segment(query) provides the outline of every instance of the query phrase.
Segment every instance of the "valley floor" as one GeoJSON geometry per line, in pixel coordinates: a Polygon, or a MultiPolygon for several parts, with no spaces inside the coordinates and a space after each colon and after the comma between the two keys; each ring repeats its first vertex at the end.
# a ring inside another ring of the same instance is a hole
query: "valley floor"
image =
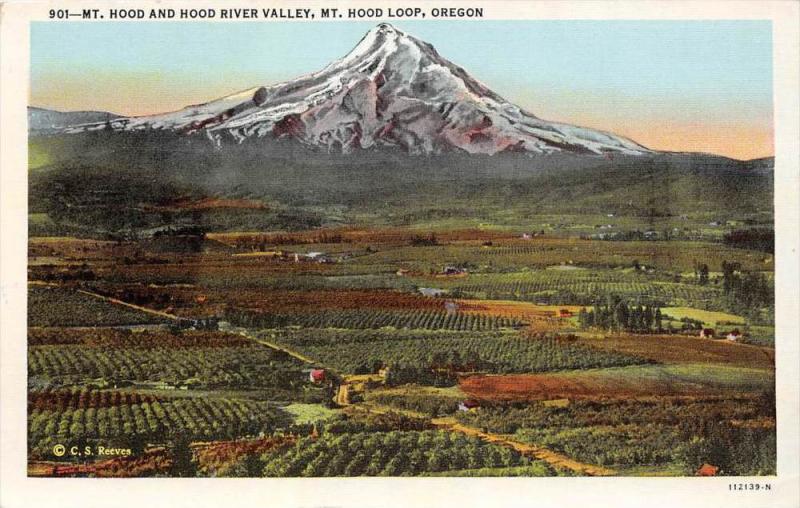
{"type": "Polygon", "coordinates": [[[29,239],[28,424],[29,476],[413,476],[694,475],[704,463],[727,475],[767,475],[775,473],[774,333],[771,301],[740,302],[731,286],[756,276],[772,284],[771,255],[704,242],[617,242],[543,236],[524,238],[513,232],[468,230],[428,232],[396,229],[268,234],[246,233],[119,242],[66,238],[29,239]],[[710,276],[700,281],[693,274],[699,258],[709,265],[710,276]],[[723,263],[736,263],[737,272],[723,274],[723,263]],[[119,450],[110,457],[99,450],[119,450]]]}

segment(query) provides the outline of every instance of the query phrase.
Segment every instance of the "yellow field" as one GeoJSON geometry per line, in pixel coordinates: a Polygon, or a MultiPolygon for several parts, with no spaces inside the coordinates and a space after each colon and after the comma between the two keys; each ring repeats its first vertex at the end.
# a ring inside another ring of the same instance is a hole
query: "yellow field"
{"type": "Polygon", "coordinates": [[[662,313],[679,320],[684,317],[701,321],[708,326],[716,326],[718,322],[723,322],[741,324],[745,324],[745,319],[742,317],[722,312],[709,311],[691,308],[692,307],[667,307],[662,309],[662,313]]]}
{"type": "Polygon", "coordinates": [[[539,305],[528,302],[505,300],[457,300],[461,310],[465,313],[477,313],[517,319],[529,323],[532,329],[560,329],[575,326],[570,317],[559,317],[559,312],[564,309],[571,312],[573,316],[577,315],[583,307],[572,305],[539,305]]]}

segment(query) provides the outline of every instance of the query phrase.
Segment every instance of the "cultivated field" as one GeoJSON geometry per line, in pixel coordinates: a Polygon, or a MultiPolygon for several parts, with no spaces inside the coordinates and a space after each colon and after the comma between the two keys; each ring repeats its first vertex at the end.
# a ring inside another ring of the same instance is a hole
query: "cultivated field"
{"type": "MultiPolygon", "coordinates": [[[[597,241],[561,234],[521,238],[520,229],[336,228],[300,231],[164,235],[136,240],[32,238],[29,245],[28,418],[31,475],[62,476],[409,476],[542,476],[568,474],[687,475],[707,461],[729,474],[771,474],[775,468],[773,308],[767,285],[773,284],[771,255],[708,241],[597,241]],[[54,456],[54,444],[131,449],[130,457],[54,456]],[[700,337],[700,330],[712,327],[719,338],[735,329],[742,333],[738,342],[700,337]]],[[[197,212],[227,208],[251,211],[251,201],[188,201],[163,205],[197,212]]]]}
{"type": "Polygon", "coordinates": [[[658,365],[547,374],[529,374],[498,376],[471,376],[462,380],[460,385],[463,391],[476,398],[494,401],[544,400],[552,399],[608,397],[617,398],[660,396],[693,396],[748,392],[757,393],[770,390],[774,383],[774,372],[769,370],[701,364],[682,364],[678,365],[658,365]]]}

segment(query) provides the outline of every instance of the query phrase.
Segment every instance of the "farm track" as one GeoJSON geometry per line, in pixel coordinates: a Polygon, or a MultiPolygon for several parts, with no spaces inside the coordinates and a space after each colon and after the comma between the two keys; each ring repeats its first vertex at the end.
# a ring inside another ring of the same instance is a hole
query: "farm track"
{"type": "Polygon", "coordinates": [[[558,468],[570,470],[586,476],[613,476],[617,474],[615,470],[599,466],[580,462],[546,448],[520,442],[501,435],[483,432],[477,429],[456,423],[452,423],[447,419],[435,419],[431,422],[438,427],[472,436],[477,437],[489,443],[505,446],[513,449],[524,455],[531,456],[558,468]]]}
{"type": "Polygon", "coordinates": [[[458,432],[470,436],[476,437],[488,443],[510,448],[524,455],[541,460],[558,469],[565,469],[586,476],[613,476],[617,474],[615,470],[596,465],[579,462],[566,456],[542,447],[520,442],[499,434],[487,433],[471,427],[459,424],[451,417],[430,419],[417,412],[398,409],[373,403],[360,403],[347,406],[363,411],[384,414],[392,412],[404,414],[416,418],[423,418],[439,429],[454,432],[458,432]]]}
{"type": "Polygon", "coordinates": [[[345,383],[341,383],[336,392],[335,403],[341,406],[346,406],[350,405],[350,397],[349,384],[345,383]]]}
{"type": "MultiPolygon", "coordinates": [[[[279,344],[258,337],[250,333],[247,329],[235,327],[228,330],[260,344],[278,351],[283,352],[305,363],[313,365],[319,365],[319,362],[293,350],[279,344]]],[[[329,368],[327,369],[332,371],[334,370],[329,368]]]]}
{"type": "Polygon", "coordinates": [[[172,314],[129,303],[116,299],[81,289],[78,289],[77,292],[111,303],[123,306],[160,317],[172,320],[177,321],[181,318],[172,314]]]}
{"type": "MultiPolygon", "coordinates": [[[[255,342],[275,350],[283,352],[305,363],[316,365],[318,362],[295,351],[280,345],[255,336],[250,333],[244,328],[232,328],[231,332],[236,333],[255,342]]],[[[78,290],[78,292],[115,304],[120,305],[153,315],[177,321],[183,319],[178,316],[164,312],[128,303],[120,300],[84,290],[78,290]]]]}

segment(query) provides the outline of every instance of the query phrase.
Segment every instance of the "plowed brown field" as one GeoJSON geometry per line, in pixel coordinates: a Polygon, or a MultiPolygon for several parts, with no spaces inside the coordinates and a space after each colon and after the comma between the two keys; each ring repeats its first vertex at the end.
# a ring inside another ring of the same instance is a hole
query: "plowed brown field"
{"type": "Polygon", "coordinates": [[[588,346],[630,354],[654,360],[660,363],[708,363],[755,368],[774,368],[775,351],[771,348],[741,344],[728,341],[676,335],[624,335],[622,336],[610,336],[603,338],[581,338],[579,342],[588,346]]]}

